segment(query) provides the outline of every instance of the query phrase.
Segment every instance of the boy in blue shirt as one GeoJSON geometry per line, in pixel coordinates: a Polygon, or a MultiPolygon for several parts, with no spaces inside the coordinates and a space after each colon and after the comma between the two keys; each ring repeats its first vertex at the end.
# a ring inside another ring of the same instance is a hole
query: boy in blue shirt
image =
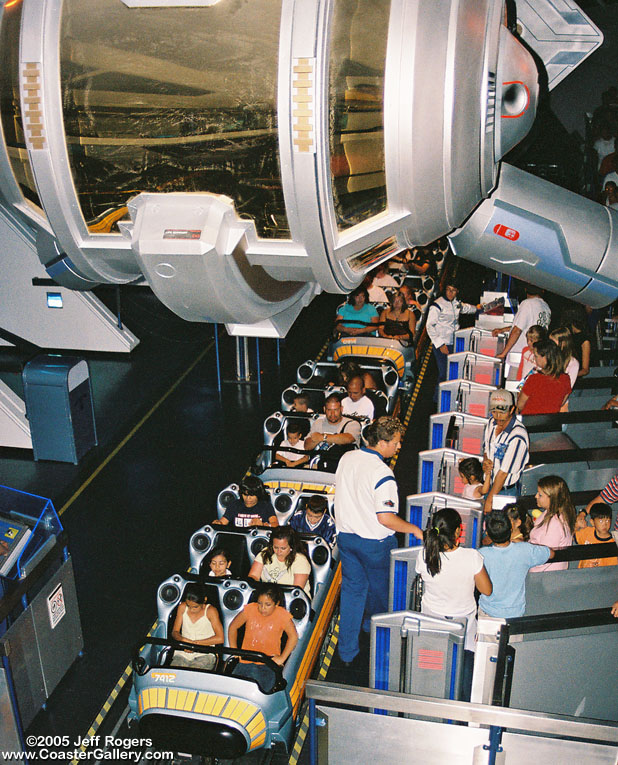
{"type": "Polygon", "coordinates": [[[309,533],[320,537],[332,547],[335,541],[335,524],[329,513],[327,512],[328,504],[327,498],[323,495],[314,494],[310,497],[305,504],[305,508],[301,507],[295,511],[290,521],[290,526],[300,533],[309,533]]]}
{"type": "Polygon", "coordinates": [[[545,546],[522,542],[514,543],[510,541],[512,530],[510,519],[503,511],[494,510],[486,516],[486,531],[493,544],[491,547],[484,547],[480,551],[484,559],[484,564],[493,585],[492,595],[481,595],[479,601],[479,616],[485,614],[492,617],[507,618],[523,616],[525,609],[525,582],[528,570],[534,566],[539,565],[554,557],[554,551],[545,546]]]}

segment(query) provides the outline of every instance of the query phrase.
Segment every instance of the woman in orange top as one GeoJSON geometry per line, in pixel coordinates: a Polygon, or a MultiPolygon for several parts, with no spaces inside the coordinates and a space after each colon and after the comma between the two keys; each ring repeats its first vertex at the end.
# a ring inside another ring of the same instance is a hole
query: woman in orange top
{"type": "MultiPolygon", "coordinates": [[[[245,631],[241,649],[258,651],[267,655],[277,664],[282,666],[291,654],[298,641],[298,636],[290,613],[279,605],[281,601],[281,591],[276,584],[268,583],[257,587],[257,601],[246,605],[241,613],[236,616],[229,626],[228,637],[230,647],[237,648],[237,640],[238,630],[244,625],[245,631]],[[287,636],[285,648],[281,650],[281,640],[284,632],[287,636]]],[[[271,692],[276,680],[275,672],[267,665],[241,660],[232,673],[236,676],[245,677],[256,681],[264,693],[271,692]]]]}

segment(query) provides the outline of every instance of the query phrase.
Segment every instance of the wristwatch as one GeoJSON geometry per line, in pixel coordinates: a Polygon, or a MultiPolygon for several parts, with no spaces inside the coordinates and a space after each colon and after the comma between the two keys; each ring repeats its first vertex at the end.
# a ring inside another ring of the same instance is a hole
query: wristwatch
{"type": "Polygon", "coordinates": [[[323,433],[323,441],[326,442],[327,440],[327,434],[325,433],[323,433]]]}

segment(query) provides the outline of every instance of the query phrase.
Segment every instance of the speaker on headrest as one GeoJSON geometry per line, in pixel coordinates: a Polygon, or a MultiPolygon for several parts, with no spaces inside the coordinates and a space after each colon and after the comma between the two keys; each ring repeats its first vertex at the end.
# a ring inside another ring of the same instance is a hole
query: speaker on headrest
{"type": "Polygon", "coordinates": [[[281,419],[274,417],[269,417],[266,421],[265,425],[265,429],[271,434],[275,434],[279,432],[281,428],[281,419]]]}
{"type": "Polygon", "coordinates": [[[289,611],[293,618],[297,620],[302,620],[305,616],[307,612],[307,604],[303,599],[299,598],[295,598],[290,604],[289,611]]]}
{"type": "Polygon", "coordinates": [[[202,552],[208,549],[210,545],[210,539],[207,535],[203,534],[195,534],[191,540],[191,544],[193,548],[197,551],[202,552]]]}
{"type": "Polygon", "coordinates": [[[259,538],[252,542],[251,547],[250,546],[251,551],[254,556],[258,554],[262,550],[265,548],[267,543],[265,539],[259,538]]]}
{"type": "Polygon", "coordinates": [[[389,369],[384,375],[384,381],[386,385],[391,386],[395,385],[398,381],[398,376],[397,372],[393,369],[389,369]]]}
{"type": "Polygon", "coordinates": [[[223,508],[227,508],[231,503],[237,499],[235,493],[230,490],[225,490],[227,491],[222,492],[219,498],[219,502],[223,508]]]}
{"type": "Polygon", "coordinates": [[[312,377],[313,373],[313,367],[306,363],[300,366],[298,370],[298,376],[302,381],[306,382],[312,377]]]}
{"type": "Polygon", "coordinates": [[[175,585],[169,583],[162,587],[159,593],[159,596],[162,601],[167,604],[170,604],[174,602],[179,598],[180,594],[180,589],[175,585]]]}
{"type": "Polygon", "coordinates": [[[292,405],[295,397],[299,392],[293,388],[287,388],[283,393],[282,397],[284,402],[288,405],[292,405]]]}
{"type": "Polygon", "coordinates": [[[243,598],[241,592],[237,589],[234,588],[227,591],[224,595],[222,600],[225,607],[229,610],[237,610],[241,606],[243,602],[243,598]]]}
{"type": "Polygon", "coordinates": [[[291,509],[292,505],[292,498],[287,494],[281,494],[275,498],[274,502],[274,506],[277,511],[283,514],[287,513],[291,509]]]}
{"type": "Polygon", "coordinates": [[[328,561],[329,557],[329,553],[328,548],[324,545],[316,545],[312,553],[311,557],[314,563],[319,566],[324,565],[328,561]]]}

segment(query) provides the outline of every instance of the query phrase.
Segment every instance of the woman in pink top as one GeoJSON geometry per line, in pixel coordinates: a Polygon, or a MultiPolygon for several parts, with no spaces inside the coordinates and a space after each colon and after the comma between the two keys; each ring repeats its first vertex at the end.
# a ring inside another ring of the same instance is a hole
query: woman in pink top
{"type": "MultiPolygon", "coordinates": [[[[575,523],[575,509],[572,502],[569,490],[564,480],[557,476],[547,476],[540,479],[538,483],[536,497],[538,508],[542,511],[536,520],[529,539],[531,543],[545,545],[553,549],[571,546],[572,542],[575,523]]],[[[568,568],[568,562],[545,564],[531,568],[530,571],[562,570],[568,568]]]]}

